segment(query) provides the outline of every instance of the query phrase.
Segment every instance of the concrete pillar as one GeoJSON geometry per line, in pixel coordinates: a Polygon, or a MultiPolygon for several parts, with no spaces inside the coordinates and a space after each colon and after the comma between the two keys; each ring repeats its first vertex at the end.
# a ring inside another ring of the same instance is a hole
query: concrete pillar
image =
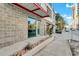
{"type": "Polygon", "coordinates": [[[45,21],[45,29],[44,30],[46,36],[47,34],[47,23],[45,21]]]}
{"type": "Polygon", "coordinates": [[[44,35],[44,22],[45,21],[41,20],[40,25],[40,35],[44,35]]]}
{"type": "Polygon", "coordinates": [[[53,29],[53,33],[57,32],[56,31],[56,25],[54,25],[53,29]]]}

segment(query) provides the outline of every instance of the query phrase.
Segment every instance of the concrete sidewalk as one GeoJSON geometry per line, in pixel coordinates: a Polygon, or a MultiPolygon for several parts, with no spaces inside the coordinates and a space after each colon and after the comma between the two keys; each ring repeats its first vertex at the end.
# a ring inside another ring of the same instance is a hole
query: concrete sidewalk
{"type": "Polygon", "coordinates": [[[55,40],[51,42],[47,45],[47,46],[37,53],[35,56],[72,56],[72,55],[69,44],[67,40],[55,40]]]}

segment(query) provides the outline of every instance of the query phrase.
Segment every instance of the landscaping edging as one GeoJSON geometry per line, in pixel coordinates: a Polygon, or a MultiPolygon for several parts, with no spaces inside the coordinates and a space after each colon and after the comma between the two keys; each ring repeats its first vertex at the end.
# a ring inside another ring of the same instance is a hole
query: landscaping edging
{"type": "Polygon", "coordinates": [[[22,56],[30,56],[34,55],[38,52],[48,44],[55,38],[53,36],[52,38],[48,38],[48,39],[41,43],[37,46],[29,51],[22,56]]]}

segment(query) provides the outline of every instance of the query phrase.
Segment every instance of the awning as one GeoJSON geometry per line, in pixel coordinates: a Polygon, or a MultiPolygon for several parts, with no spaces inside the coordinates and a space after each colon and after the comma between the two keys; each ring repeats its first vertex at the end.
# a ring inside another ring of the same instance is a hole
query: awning
{"type": "Polygon", "coordinates": [[[36,15],[42,18],[49,17],[50,16],[47,11],[43,8],[42,9],[42,5],[41,7],[38,3],[12,3],[15,5],[23,9],[36,15]]]}

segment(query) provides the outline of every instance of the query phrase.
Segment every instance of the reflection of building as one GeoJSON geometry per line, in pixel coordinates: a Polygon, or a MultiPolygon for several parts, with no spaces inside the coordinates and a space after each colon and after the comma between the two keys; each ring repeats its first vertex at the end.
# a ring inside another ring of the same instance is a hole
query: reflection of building
{"type": "Polygon", "coordinates": [[[73,29],[78,29],[79,19],[78,21],[79,17],[79,14],[78,16],[79,12],[79,5],[78,7],[79,4],[78,3],[74,3],[76,4],[73,4],[72,10],[73,12],[73,16],[72,14],[73,18],[73,29]]]}
{"type": "Polygon", "coordinates": [[[21,3],[15,3],[11,4],[12,3],[8,4],[0,4],[0,55],[11,55],[16,54],[16,52],[20,51],[24,48],[25,48],[28,42],[28,41],[32,42],[28,39],[30,39],[32,38],[32,40],[37,38],[35,37],[40,37],[40,38],[36,40],[42,39],[43,36],[47,37],[48,33],[47,35],[46,28],[46,26],[49,24],[53,25],[54,24],[53,20],[54,22],[54,15],[52,15],[52,13],[54,14],[52,10],[52,8],[48,3],[44,4],[46,3],[38,3],[40,4],[36,3],[25,3],[27,4],[21,3]],[[32,19],[37,20],[33,23],[35,24],[31,24],[31,27],[33,27],[35,32],[31,32],[34,33],[36,33],[36,36],[30,38],[28,38],[28,34],[30,34],[28,30],[29,30],[28,25],[29,23],[29,26],[32,21],[29,21],[29,19],[32,19]]]}

